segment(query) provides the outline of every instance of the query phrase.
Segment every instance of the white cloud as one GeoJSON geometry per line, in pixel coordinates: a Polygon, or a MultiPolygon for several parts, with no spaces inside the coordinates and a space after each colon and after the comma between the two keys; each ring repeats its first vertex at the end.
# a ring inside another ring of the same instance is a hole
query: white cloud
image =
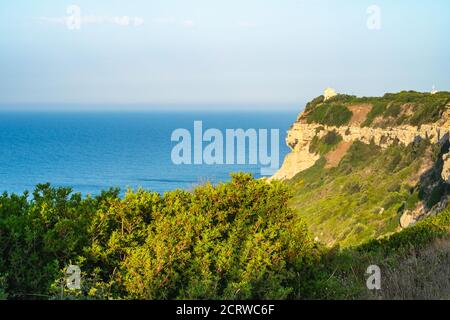
{"type": "Polygon", "coordinates": [[[98,16],[92,15],[84,16],[80,15],[79,17],[74,16],[52,17],[41,17],[37,18],[39,22],[54,24],[60,24],[67,25],[75,23],[73,22],[79,23],[80,26],[87,25],[92,25],[111,24],[125,27],[129,26],[133,26],[137,27],[143,25],[145,21],[142,17],[116,16],[98,16]]]}
{"type": "MultiPolygon", "coordinates": [[[[41,22],[45,23],[66,25],[70,29],[78,29],[85,25],[90,25],[111,24],[125,27],[129,26],[133,26],[137,27],[143,25],[145,21],[143,17],[117,16],[82,15],[81,8],[75,6],[69,6],[67,10],[67,15],[59,17],[42,17],[36,18],[41,22]]],[[[186,28],[192,28],[196,25],[194,20],[188,19],[184,20],[169,16],[165,16],[161,17],[156,17],[150,20],[153,24],[164,25],[175,25],[182,26],[186,28]]]]}

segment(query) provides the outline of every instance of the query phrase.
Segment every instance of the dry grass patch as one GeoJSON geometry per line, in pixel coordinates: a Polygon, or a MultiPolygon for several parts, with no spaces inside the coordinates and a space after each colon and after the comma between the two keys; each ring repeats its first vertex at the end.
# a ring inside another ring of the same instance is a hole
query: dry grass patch
{"type": "Polygon", "coordinates": [[[359,105],[352,105],[347,107],[353,114],[352,118],[350,120],[349,125],[352,126],[359,126],[366,120],[367,116],[367,115],[372,109],[372,105],[368,104],[361,104],[359,105]]]}
{"type": "Polygon", "coordinates": [[[418,250],[414,249],[397,264],[394,266],[388,266],[382,267],[382,287],[380,291],[375,294],[374,298],[378,299],[397,300],[414,300],[418,299],[423,300],[433,300],[450,299],[450,238],[439,239],[425,249],[418,250]]]}

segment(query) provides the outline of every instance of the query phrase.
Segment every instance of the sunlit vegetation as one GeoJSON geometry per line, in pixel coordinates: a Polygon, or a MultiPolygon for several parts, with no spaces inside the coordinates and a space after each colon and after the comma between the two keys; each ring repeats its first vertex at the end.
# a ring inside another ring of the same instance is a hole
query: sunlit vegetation
{"type": "Polygon", "coordinates": [[[417,126],[428,123],[436,122],[440,117],[447,104],[450,104],[450,92],[439,92],[435,94],[423,93],[411,91],[404,91],[394,94],[389,93],[381,97],[358,97],[350,95],[338,95],[324,102],[322,96],[315,99],[306,106],[308,124],[312,122],[328,125],[339,126],[347,125],[351,117],[351,113],[346,106],[352,105],[371,105],[372,108],[362,126],[371,126],[384,127],[392,125],[413,125],[417,126]]]}
{"type": "Polygon", "coordinates": [[[339,143],[341,140],[342,142],[342,136],[341,136],[335,131],[330,131],[325,134],[322,138],[318,138],[318,136],[315,136],[311,142],[310,149],[309,151],[315,153],[322,155],[323,155],[334,149],[339,143]]]}
{"type": "Polygon", "coordinates": [[[13,298],[69,298],[198,299],[202,298],[233,299],[268,298],[280,299],[287,298],[299,290],[295,278],[302,269],[314,260],[314,244],[305,224],[287,205],[290,195],[288,187],[280,182],[268,183],[243,174],[233,176],[232,181],[214,187],[208,184],[197,188],[192,192],[177,190],[162,195],[141,190],[135,192],[129,191],[123,199],[118,198],[118,190],[110,190],[97,197],[83,198],[66,188],[53,188],[48,185],[39,185],[31,196],[4,195],[0,197],[0,294],[13,298]],[[60,291],[63,286],[64,270],[70,263],[81,267],[84,287],[79,291],[60,291]]]}
{"type": "MultiPolygon", "coordinates": [[[[111,189],[96,197],[83,198],[66,188],[53,188],[48,185],[39,185],[32,195],[25,194],[21,196],[4,194],[0,198],[0,298],[17,299],[257,299],[271,298],[276,299],[397,298],[402,294],[408,297],[444,297],[449,287],[445,280],[445,271],[437,267],[448,260],[449,209],[406,230],[378,240],[367,240],[361,245],[340,249],[314,241],[300,213],[287,206],[292,194],[288,185],[278,182],[268,183],[245,174],[237,174],[231,181],[214,187],[208,184],[200,186],[191,192],[178,190],[161,195],[141,190],[135,192],[129,191],[123,199],[118,197],[118,190],[111,189]],[[392,286],[373,294],[365,286],[365,268],[374,263],[382,267],[392,286]],[[65,289],[65,268],[70,264],[80,265],[82,272],[82,288],[78,289],[65,289]],[[428,288],[420,281],[405,291],[404,269],[410,274],[417,272],[420,280],[425,268],[434,268],[435,273],[427,276],[428,288]],[[416,264],[411,264],[411,257],[416,257],[416,264]]],[[[365,193],[366,184],[349,180],[342,189],[344,195],[365,193]]],[[[391,189],[407,197],[403,187],[391,189]]],[[[306,175],[317,175],[312,168],[306,175]]],[[[369,147],[365,153],[377,153],[369,147]]],[[[319,177],[319,183],[328,184],[319,177]]],[[[359,161],[350,157],[347,161],[359,161]]]]}
{"type": "Polygon", "coordinates": [[[348,124],[352,116],[352,112],[343,104],[332,104],[324,103],[326,104],[321,104],[314,108],[308,113],[307,118],[308,123],[318,123],[330,126],[337,126],[337,127],[348,124]]]}
{"type": "Polygon", "coordinates": [[[408,146],[394,145],[384,150],[372,144],[365,144],[356,140],[336,168],[325,168],[326,161],[323,157],[312,167],[298,174],[290,183],[296,191],[291,204],[307,222],[313,233],[323,242],[331,245],[338,244],[346,246],[359,244],[371,238],[376,238],[382,235],[392,233],[398,230],[400,217],[405,210],[414,209],[419,202],[423,201],[431,207],[439,201],[446,192],[443,183],[437,182],[437,187],[430,192],[421,188],[418,172],[424,161],[437,161],[439,157],[439,151],[432,152],[433,147],[425,140],[408,146]]]}

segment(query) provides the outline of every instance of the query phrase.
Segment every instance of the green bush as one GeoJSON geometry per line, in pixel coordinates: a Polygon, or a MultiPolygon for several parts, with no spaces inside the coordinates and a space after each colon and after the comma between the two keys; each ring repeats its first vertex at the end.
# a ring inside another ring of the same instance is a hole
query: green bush
{"type": "Polygon", "coordinates": [[[312,101],[308,102],[305,108],[306,113],[307,112],[313,109],[318,105],[324,102],[324,97],[322,94],[321,96],[314,98],[312,101]]]}
{"type": "Polygon", "coordinates": [[[382,101],[376,101],[372,103],[372,107],[371,111],[367,114],[367,118],[366,119],[362,124],[363,127],[371,125],[375,119],[376,118],[383,115],[386,110],[386,102],[382,101]]]}
{"type": "Polygon", "coordinates": [[[376,299],[385,298],[392,299],[392,296],[405,298],[418,297],[429,299],[448,299],[448,268],[445,267],[449,257],[448,253],[450,218],[450,206],[447,209],[437,215],[419,222],[415,225],[392,235],[381,239],[373,239],[359,246],[342,249],[335,247],[323,250],[320,263],[312,265],[308,270],[307,276],[302,283],[302,294],[313,299],[376,299]],[[366,289],[366,267],[374,264],[379,266],[383,273],[381,290],[373,293],[366,289]],[[405,270],[405,261],[417,267],[412,270],[405,270]],[[408,290],[408,296],[404,297],[403,290],[408,290]],[[441,274],[434,274],[429,270],[436,270],[441,274]],[[425,261],[421,258],[429,257],[425,261]]]}
{"type": "Polygon", "coordinates": [[[385,118],[390,117],[396,117],[400,114],[401,110],[401,106],[397,103],[393,103],[385,110],[384,115],[385,118]]]}
{"type": "Polygon", "coordinates": [[[359,252],[364,252],[381,253],[384,255],[393,254],[394,252],[398,252],[410,249],[411,247],[420,248],[426,246],[436,239],[449,236],[450,216],[450,207],[447,207],[444,211],[433,217],[428,218],[420,222],[413,226],[392,235],[388,237],[376,240],[371,240],[358,247],[359,252]]]}
{"type": "Polygon", "coordinates": [[[353,114],[345,105],[339,104],[332,104],[326,103],[318,106],[311,111],[311,112],[307,114],[307,119],[308,123],[317,123],[330,126],[334,126],[339,127],[348,124],[353,114]]]}
{"type": "Polygon", "coordinates": [[[287,205],[291,195],[288,186],[279,182],[268,183],[261,180],[254,180],[249,174],[238,174],[232,176],[232,181],[214,186],[207,184],[191,192],[176,190],[161,195],[143,190],[129,191],[123,199],[118,198],[118,190],[111,189],[97,197],[83,198],[66,188],[53,188],[47,184],[38,186],[30,199],[28,194],[21,196],[3,194],[0,198],[0,276],[0,297],[16,298],[101,298],[176,299],[180,298],[281,299],[289,297],[299,289],[296,280],[297,274],[314,259],[314,244],[304,223],[287,205]],[[83,289],[77,292],[60,290],[66,266],[76,264],[82,269],[83,289]]]}
{"type": "Polygon", "coordinates": [[[341,136],[335,131],[329,131],[321,138],[319,139],[316,135],[311,142],[310,147],[310,152],[317,153],[321,155],[323,155],[334,149],[342,140],[342,136],[341,136]]]}
{"type": "Polygon", "coordinates": [[[341,94],[331,98],[327,101],[323,101],[323,96],[319,97],[308,103],[305,109],[308,123],[318,123],[333,126],[339,126],[346,125],[351,118],[351,113],[347,107],[351,105],[366,104],[372,105],[371,111],[367,114],[367,118],[362,124],[362,126],[371,126],[376,118],[380,118],[376,125],[381,127],[385,127],[397,125],[410,125],[419,126],[423,124],[436,122],[440,118],[448,103],[450,103],[450,92],[439,92],[435,94],[415,92],[413,91],[403,91],[398,93],[388,93],[381,97],[359,97],[341,94]]]}

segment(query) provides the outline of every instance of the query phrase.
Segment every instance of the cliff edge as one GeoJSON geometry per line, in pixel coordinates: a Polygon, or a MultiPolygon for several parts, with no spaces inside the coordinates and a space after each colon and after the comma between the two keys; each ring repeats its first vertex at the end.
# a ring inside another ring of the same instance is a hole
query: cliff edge
{"type": "Polygon", "coordinates": [[[320,96],[308,103],[288,132],[286,142],[292,151],[286,156],[283,165],[271,179],[284,180],[293,187],[294,196],[291,205],[307,221],[318,240],[329,245],[352,245],[364,242],[368,239],[382,237],[408,227],[427,217],[442,211],[450,201],[449,191],[450,159],[449,147],[450,115],[450,92],[426,93],[405,91],[380,97],[360,97],[338,94],[320,96]]]}
{"type": "MultiPolygon", "coordinates": [[[[450,123],[450,93],[444,92],[434,94],[411,92],[402,92],[397,94],[387,94],[380,98],[361,98],[345,95],[336,95],[328,99],[321,95],[309,103],[287,133],[286,142],[292,151],[285,158],[282,166],[271,179],[286,180],[291,179],[297,174],[313,166],[320,159],[320,151],[314,149],[314,142],[319,141],[332,134],[338,136],[340,140],[334,151],[331,150],[327,157],[327,166],[335,166],[343,156],[350,145],[356,140],[368,144],[372,143],[382,148],[386,148],[395,143],[408,145],[422,139],[427,139],[433,144],[442,144],[449,139],[450,123]]],[[[449,183],[450,163],[450,157],[448,153],[444,157],[444,166],[441,177],[449,183]]]]}

